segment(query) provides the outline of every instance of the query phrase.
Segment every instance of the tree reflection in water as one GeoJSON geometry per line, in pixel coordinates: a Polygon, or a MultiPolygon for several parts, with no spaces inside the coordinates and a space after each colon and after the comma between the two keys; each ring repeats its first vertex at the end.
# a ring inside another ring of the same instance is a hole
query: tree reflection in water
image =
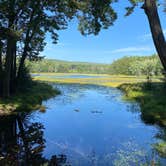
{"type": "MultiPolygon", "coordinates": [[[[135,104],[132,105],[129,105],[128,107],[128,111],[135,113],[139,113],[140,114],[140,118],[144,124],[151,125],[158,124],[154,127],[157,127],[158,131],[158,133],[153,137],[156,137],[159,141],[156,143],[155,143],[152,145],[153,149],[157,152],[160,157],[165,158],[166,158],[166,126],[162,125],[153,118],[153,116],[150,116],[149,113],[147,115],[147,111],[148,113],[150,111],[148,110],[142,112],[140,109],[144,109],[146,108],[141,108],[141,105],[135,104]]],[[[161,115],[156,111],[156,116],[157,116],[164,120],[166,119],[166,117],[161,115]]]]}
{"type": "Polygon", "coordinates": [[[45,140],[43,137],[44,130],[44,126],[40,123],[31,123],[28,119],[28,114],[26,113],[22,113],[22,114],[4,117],[1,117],[0,126],[0,165],[7,166],[38,166],[42,165],[55,166],[60,166],[64,164],[69,166],[71,164],[67,164],[67,159],[66,155],[56,155],[52,156],[50,160],[49,160],[42,156],[42,153],[45,147],[45,140]]]}

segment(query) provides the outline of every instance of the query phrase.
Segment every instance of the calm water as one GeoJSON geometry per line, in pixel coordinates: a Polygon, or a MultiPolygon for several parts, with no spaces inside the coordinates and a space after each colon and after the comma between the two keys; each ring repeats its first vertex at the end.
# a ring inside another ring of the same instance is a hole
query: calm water
{"type": "Polygon", "coordinates": [[[29,113],[23,113],[18,116],[9,118],[3,118],[0,123],[1,145],[1,153],[6,150],[5,141],[9,140],[11,146],[17,143],[18,149],[17,154],[21,155],[26,158],[31,158],[34,164],[34,158],[44,159],[43,158],[49,159],[54,155],[61,155],[62,163],[65,162],[69,165],[76,166],[97,166],[122,165],[126,166],[127,162],[130,165],[134,165],[130,160],[130,158],[136,159],[144,161],[146,156],[151,157],[153,153],[151,145],[158,141],[155,136],[160,130],[158,127],[145,125],[140,119],[139,106],[137,103],[126,102],[122,100],[122,93],[117,89],[97,86],[81,85],[64,85],[52,85],[57,88],[58,88],[63,92],[59,96],[43,102],[46,107],[46,112],[36,111],[29,113]],[[27,147],[29,156],[24,152],[27,147]],[[30,151],[34,152],[32,156],[30,156],[30,151]],[[8,134],[14,132],[13,134],[8,134]]]}
{"type": "Polygon", "coordinates": [[[54,75],[40,74],[32,74],[31,73],[32,77],[37,77],[38,76],[42,77],[43,76],[45,78],[102,78],[105,76],[99,76],[89,75],[83,74],[85,75],[78,75],[80,74],[76,75],[78,74],[71,75],[73,74],[67,75],[54,75]]]}

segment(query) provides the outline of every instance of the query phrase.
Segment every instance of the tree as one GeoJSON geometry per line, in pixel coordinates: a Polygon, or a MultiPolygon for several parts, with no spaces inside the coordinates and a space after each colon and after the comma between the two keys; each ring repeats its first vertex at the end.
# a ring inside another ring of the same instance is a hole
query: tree
{"type": "MultiPolygon", "coordinates": [[[[96,0],[92,0],[88,1],[84,0],[80,2],[80,8],[79,8],[83,13],[83,15],[77,17],[81,21],[79,25],[79,28],[82,34],[90,34],[92,33],[96,35],[103,28],[107,28],[111,25],[113,25],[113,23],[117,18],[117,14],[113,9],[111,5],[115,2],[118,2],[118,0],[106,0],[100,1],[96,0]]],[[[131,6],[126,8],[127,11],[126,16],[130,15],[139,4],[141,3],[149,22],[150,27],[155,47],[156,47],[157,52],[165,71],[166,71],[166,43],[163,31],[161,26],[160,19],[158,13],[158,1],[156,0],[128,0],[131,4],[131,6]]]]}
{"type": "MultiPolygon", "coordinates": [[[[134,62],[130,64],[129,69],[132,75],[142,75],[146,76],[148,82],[152,81],[151,80],[151,77],[158,74],[159,70],[158,72],[158,59],[156,58],[148,58],[150,59],[141,60],[137,60],[134,62]]],[[[161,69],[160,72],[161,74],[161,69]]]]}
{"type": "MultiPolygon", "coordinates": [[[[22,73],[26,59],[34,60],[40,58],[40,53],[44,48],[45,44],[44,40],[47,33],[50,33],[55,44],[58,38],[57,31],[63,29],[67,28],[68,21],[75,16],[79,21],[79,28],[80,32],[84,35],[94,34],[97,35],[101,29],[105,29],[112,25],[117,18],[117,14],[114,10],[112,6],[113,3],[118,2],[118,0],[101,0],[103,1],[95,0],[81,0],[56,0],[58,1],[50,0],[38,0],[34,1],[28,0],[4,0],[0,2],[0,66],[1,64],[0,73],[0,95],[6,97],[10,96],[10,94],[15,92],[17,86],[23,85],[23,83],[20,84],[19,81],[22,76],[21,72],[22,73]],[[15,62],[19,59],[19,65],[15,62]]],[[[143,3],[142,7],[144,10],[148,18],[154,42],[157,51],[165,70],[166,70],[166,45],[165,40],[161,26],[157,8],[157,0],[129,0],[133,6],[127,8],[127,15],[131,14],[134,9],[139,3],[143,3]]]]}
{"type": "Polygon", "coordinates": [[[59,1],[47,0],[42,1],[38,0],[36,1],[26,0],[28,1],[20,0],[4,0],[0,2],[0,67],[1,65],[0,72],[0,96],[8,97],[15,92],[17,87],[21,85],[20,80],[22,76],[24,68],[25,59],[30,59],[32,60],[40,58],[39,53],[44,49],[45,43],[44,41],[46,33],[50,33],[54,42],[56,43],[58,36],[56,31],[66,28],[67,24],[67,20],[71,18],[74,12],[68,3],[70,1],[65,1],[57,0],[59,1]],[[19,59],[19,65],[15,62],[19,59]],[[3,51],[3,56],[2,53],[2,49],[3,51]]]}
{"type": "Polygon", "coordinates": [[[136,6],[138,6],[139,3],[143,3],[142,8],[142,10],[143,8],[148,19],[152,36],[154,43],[155,46],[159,57],[163,66],[165,71],[166,71],[166,43],[163,31],[161,25],[159,16],[158,11],[158,1],[156,0],[129,0],[132,5],[131,7],[127,7],[127,15],[131,14],[136,6]]]}
{"type": "Polygon", "coordinates": [[[4,0],[0,2],[0,51],[3,50],[3,57],[0,53],[0,61],[1,65],[0,74],[0,87],[2,91],[0,95],[4,97],[8,97],[15,92],[17,87],[24,84],[20,82],[24,69],[26,59],[35,60],[39,58],[39,54],[44,48],[45,44],[44,40],[47,33],[50,33],[52,37],[54,43],[56,43],[58,36],[56,31],[67,28],[67,24],[69,20],[75,16],[80,20],[79,29],[83,35],[92,33],[97,34],[101,28],[106,28],[113,24],[113,22],[116,18],[116,15],[110,5],[111,1],[106,0],[102,1],[88,1],[66,0],[43,0],[45,1],[38,0],[34,1],[28,0],[27,1],[21,0],[4,0]],[[19,61],[19,65],[16,64],[17,60],[19,61]]]}

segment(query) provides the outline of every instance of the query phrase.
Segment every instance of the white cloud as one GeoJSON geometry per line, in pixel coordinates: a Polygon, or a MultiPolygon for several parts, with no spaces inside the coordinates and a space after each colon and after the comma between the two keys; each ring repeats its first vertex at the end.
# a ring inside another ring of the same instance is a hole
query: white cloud
{"type": "Polygon", "coordinates": [[[58,41],[57,46],[69,46],[70,44],[71,43],[65,42],[66,43],[59,42],[58,41]]]}
{"type": "Polygon", "coordinates": [[[148,46],[135,46],[133,47],[129,47],[116,49],[112,51],[109,52],[114,54],[118,53],[133,53],[144,52],[148,52],[153,50],[154,49],[148,46]]]}

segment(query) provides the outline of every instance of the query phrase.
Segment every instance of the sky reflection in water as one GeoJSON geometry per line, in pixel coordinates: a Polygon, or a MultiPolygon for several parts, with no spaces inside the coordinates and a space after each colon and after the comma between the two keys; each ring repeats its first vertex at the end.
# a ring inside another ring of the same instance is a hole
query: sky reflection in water
{"type": "Polygon", "coordinates": [[[117,156],[117,151],[124,148],[126,152],[131,148],[146,151],[151,153],[151,144],[157,140],[153,137],[157,134],[157,128],[145,125],[140,119],[139,106],[137,103],[132,103],[121,100],[122,94],[118,89],[97,86],[83,85],[85,86],[75,85],[53,85],[60,89],[63,93],[59,96],[42,103],[47,107],[46,113],[36,113],[35,121],[39,121],[44,125],[45,129],[44,135],[46,140],[46,148],[44,152],[44,156],[48,157],[54,154],[66,154],[69,162],[75,165],[96,165],[109,165],[117,156]]]}

